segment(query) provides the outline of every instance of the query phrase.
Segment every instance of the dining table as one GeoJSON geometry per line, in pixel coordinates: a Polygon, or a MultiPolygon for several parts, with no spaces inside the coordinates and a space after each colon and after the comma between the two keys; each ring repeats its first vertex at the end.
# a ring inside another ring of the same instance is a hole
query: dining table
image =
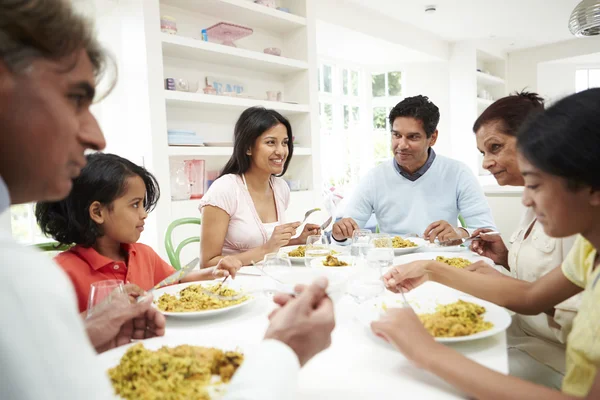
{"type": "MultiPolygon", "coordinates": [[[[310,360],[300,371],[297,390],[291,390],[289,399],[333,400],[374,399],[380,400],[415,399],[462,399],[468,397],[464,393],[416,366],[390,345],[372,333],[366,324],[359,319],[361,305],[348,295],[343,295],[334,301],[336,325],[332,335],[331,346],[310,360]]],[[[268,326],[268,315],[276,307],[270,295],[258,295],[251,304],[228,312],[199,318],[168,316],[165,337],[160,340],[165,344],[199,343],[203,337],[218,338],[225,343],[238,343],[243,348],[252,348],[260,343],[268,326]]],[[[482,339],[445,344],[480,364],[504,374],[508,373],[506,333],[502,331],[490,337],[482,339]]],[[[247,290],[266,286],[264,279],[270,279],[261,274],[259,268],[250,266],[240,270],[234,282],[247,290]]],[[[433,282],[427,282],[418,289],[434,296],[441,291],[454,290],[433,282]]],[[[291,268],[306,268],[301,265],[291,268]]],[[[401,257],[394,262],[401,262],[401,257]]]]}

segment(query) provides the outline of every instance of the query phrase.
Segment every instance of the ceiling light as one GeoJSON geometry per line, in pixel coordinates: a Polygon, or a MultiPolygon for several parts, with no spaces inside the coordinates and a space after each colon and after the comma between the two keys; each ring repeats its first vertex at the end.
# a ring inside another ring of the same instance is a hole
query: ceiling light
{"type": "Polygon", "coordinates": [[[425,13],[430,14],[431,14],[435,13],[437,9],[436,5],[429,5],[425,6],[425,13]]]}
{"type": "Polygon", "coordinates": [[[572,34],[579,37],[600,35],[600,0],[583,0],[576,6],[571,15],[569,21],[569,29],[572,34]]]}

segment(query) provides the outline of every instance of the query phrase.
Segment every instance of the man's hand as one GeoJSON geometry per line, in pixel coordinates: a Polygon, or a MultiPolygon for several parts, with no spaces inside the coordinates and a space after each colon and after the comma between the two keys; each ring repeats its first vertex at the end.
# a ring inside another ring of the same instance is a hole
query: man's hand
{"type": "Polygon", "coordinates": [[[151,306],[153,298],[149,297],[139,303],[131,302],[128,294],[117,294],[112,297],[111,302],[95,307],[92,315],[84,321],[85,327],[91,342],[98,353],[126,344],[130,343],[132,339],[142,339],[164,335],[166,322],[163,315],[151,306]]]}
{"type": "Polygon", "coordinates": [[[276,339],[286,344],[297,354],[301,367],[315,355],[331,345],[331,333],[335,326],[333,304],[325,291],[329,282],[324,278],[318,278],[314,283],[306,287],[300,285],[296,288],[296,292],[300,292],[299,296],[295,297],[285,294],[277,294],[273,300],[282,307],[277,309],[269,316],[270,324],[265,335],[265,339],[276,339]]]}
{"type": "Polygon", "coordinates": [[[344,218],[334,223],[332,230],[332,237],[338,241],[342,241],[348,238],[352,238],[353,232],[359,229],[358,224],[351,218],[344,218]]]}
{"type": "Polygon", "coordinates": [[[430,243],[434,243],[437,238],[440,242],[467,237],[469,236],[468,232],[461,228],[456,228],[454,227],[446,221],[442,220],[431,223],[427,228],[426,228],[423,235],[425,239],[430,241],[430,243]]]}

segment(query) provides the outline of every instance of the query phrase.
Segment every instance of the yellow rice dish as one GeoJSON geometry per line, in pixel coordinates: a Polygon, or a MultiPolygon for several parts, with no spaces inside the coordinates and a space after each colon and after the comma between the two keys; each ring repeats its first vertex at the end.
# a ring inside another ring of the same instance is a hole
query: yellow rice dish
{"type": "Polygon", "coordinates": [[[141,342],[129,348],[116,367],[109,369],[108,373],[116,394],[126,400],[177,400],[181,399],[210,400],[210,386],[229,382],[233,375],[244,360],[243,354],[236,351],[224,351],[220,349],[185,345],[178,346],[173,348],[163,347],[155,351],[146,349],[141,342]]]}
{"type": "Polygon", "coordinates": [[[404,248],[417,247],[417,244],[407,239],[404,239],[399,236],[394,236],[392,239],[392,244],[393,248],[404,248]]]}
{"type": "Polygon", "coordinates": [[[350,265],[346,262],[342,261],[335,257],[331,255],[328,255],[324,261],[322,262],[324,266],[331,267],[338,267],[347,266],[350,265]]]}
{"type": "Polygon", "coordinates": [[[435,337],[456,337],[472,335],[492,328],[493,324],[483,320],[482,316],[486,311],[484,307],[476,304],[459,300],[457,302],[436,307],[436,312],[428,314],[423,314],[417,315],[429,333],[435,337]]]}
{"type": "Polygon", "coordinates": [[[195,312],[229,307],[247,301],[250,297],[244,297],[234,300],[224,300],[213,297],[201,291],[201,287],[205,290],[215,293],[221,296],[234,296],[239,295],[239,292],[226,286],[219,288],[219,284],[209,285],[210,286],[192,285],[188,286],[180,291],[178,296],[167,294],[160,296],[156,303],[159,310],[166,312],[195,312]]]}
{"type": "Polygon", "coordinates": [[[462,269],[473,263],[469,260],[463,258],[457,257],[449,258],[441,256],[437,256],[435,260],[454,267],[462,269]]]}
{"type": "MultiPolygon", "coordinates": [[[[297,257],[301,258],[305,257],[306,246],[298,246],[297,248],[287,253],[289,257],[297,257]]],[[[339,252],[333,250],[329,253],[332,255],[339,254],[339,252]]],[[[312,248],[317,248],[316,246],[312,248]]]]}

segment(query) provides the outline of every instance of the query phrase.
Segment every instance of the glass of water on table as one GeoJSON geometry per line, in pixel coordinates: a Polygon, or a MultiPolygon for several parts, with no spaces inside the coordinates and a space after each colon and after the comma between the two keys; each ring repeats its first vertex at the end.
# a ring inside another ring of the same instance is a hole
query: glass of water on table
{"type": "Polygon", "coordinates": [[[356,257],[362,256],[366,256],[368,252],[371,247],[371,238],[372,232],[367,229],[360,229],[354,231],[352,236],[351,251],[351,256],[356,257]]]}
{"type": "Polygon", "coordinates": [[[313,259],[316,258],[325,257],[330,254],[331,250],[327,239],[324,235],[312,235],[308,236],[305,249],[305,266],[310,267],[313,259]]]}

